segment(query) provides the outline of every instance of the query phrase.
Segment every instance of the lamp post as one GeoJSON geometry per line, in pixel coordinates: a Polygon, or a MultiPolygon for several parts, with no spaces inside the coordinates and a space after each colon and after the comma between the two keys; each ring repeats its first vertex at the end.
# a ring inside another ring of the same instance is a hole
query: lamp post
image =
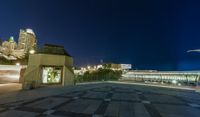
{"type": "Polygon", "coordinates": [[[29,52],[30,54],[34,54],[35,52],[34,48],[33,50],[32,48],[29,52]]]}

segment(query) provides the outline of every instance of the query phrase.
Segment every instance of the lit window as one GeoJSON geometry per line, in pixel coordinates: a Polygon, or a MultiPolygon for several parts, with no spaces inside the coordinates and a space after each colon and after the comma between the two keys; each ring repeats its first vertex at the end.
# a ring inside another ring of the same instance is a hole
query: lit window
{"type": "Polygon", "coordinates": [[[61,83],[62,73],[62,67],[43,67],[42,70],[42,83],[48,84],[51,83],[61,83]]]}

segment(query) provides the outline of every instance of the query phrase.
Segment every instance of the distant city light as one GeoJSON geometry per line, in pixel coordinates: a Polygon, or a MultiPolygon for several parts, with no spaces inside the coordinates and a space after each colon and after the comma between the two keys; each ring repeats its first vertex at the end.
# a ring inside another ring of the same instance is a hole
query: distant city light
{"type": "Polygon", "coordinates": [[[97,69],[102,68],[104,66],[100,65],[97,65],[97,69]]]}
{"type": "Polygon", "coordinates": [[[178,86],[181,86],[181,83],[178,83],[178,86]]]}
{"type": "Polygon", "coordinates": [[[35,49],[34,51],[33,49],[29,51],[30,54],[34,54],[35,53],[35,49]]]}
{"type": "Polygon", "coordinates": [[[172,80],[173,85],[174,84],[177,84],[177,81],[176,80],[172,80]]]}
{"type": "Polygon", "coordinates": [[[88,69],[92,68],[90,67],[92,66],[87,66],[88,69]]]}

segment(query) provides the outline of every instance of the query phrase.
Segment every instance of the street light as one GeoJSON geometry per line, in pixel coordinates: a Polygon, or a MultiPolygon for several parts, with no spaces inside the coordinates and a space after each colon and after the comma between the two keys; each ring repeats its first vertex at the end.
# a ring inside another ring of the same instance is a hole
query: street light
{"type": "Polygon", "coordinates": [[[16,62],[16,66],[20,66],[20,65],[19,61],[17,64],[16,62]]]}
{"type": "Polygon", "coordinates": [[[33,49],[29,51],[30,54],[34,54],[35,52],[35,50],[33,49]]]}
{"type": "Polygon", "coordinates": [[[92,66],[87,66],[88,69],[92,68],[90,67],[92,66]]]}

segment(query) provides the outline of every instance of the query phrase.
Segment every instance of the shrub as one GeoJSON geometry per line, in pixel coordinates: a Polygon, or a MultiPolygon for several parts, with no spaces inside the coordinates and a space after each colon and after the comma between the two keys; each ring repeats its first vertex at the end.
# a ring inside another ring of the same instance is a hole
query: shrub
{"type": "Polygon", "coordinates": [[[98,81],[104,81],[117,80],[121,77],[122,71],[116,71],[109,69],[97,69],[99,70],[91,71],[87,71],[82,75],[77,75],[75,78],[75,82],[83,82],[98,81]]]}

